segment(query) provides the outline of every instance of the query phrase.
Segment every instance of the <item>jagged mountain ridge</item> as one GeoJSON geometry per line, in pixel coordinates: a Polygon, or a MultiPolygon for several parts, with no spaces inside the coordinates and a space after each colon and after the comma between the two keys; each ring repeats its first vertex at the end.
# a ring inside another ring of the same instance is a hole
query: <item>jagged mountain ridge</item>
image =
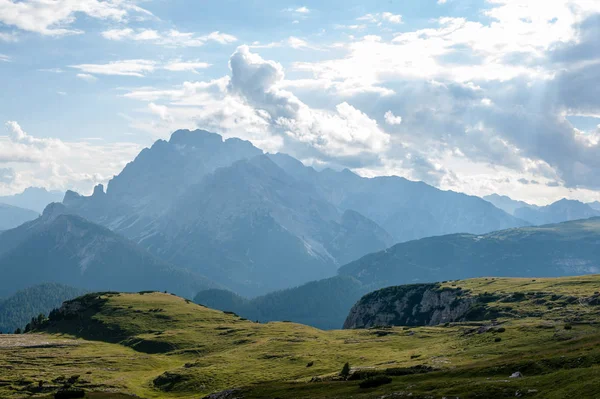
{"type": "Polygon", "coordinates": [[[110,180],[106,192],[98,186],[91,197],[84,197],[68,191],[63,202],[72,212],[107,227],[137,242],[154,254],[170,262],[198,271],[240,293],[253,296],[334,275],[337,267],[361,256],[387,247],[395,242],[449,232],[485,232],[525,224],[477,197],[438,190],[430,186],[400,178],[363,178],[347,170],[337,172],[329,169],[319,172],[286,155],[267,155],[249,143],[236,139],[223,140],[221,136],[203,131],[176,131],[168,142],[160,140],[144,151],[117,176],[110,180]]]}
{"type": "Polygon", "coordinates": [[[191,297],[199,290],[218,286],[207,279],[188,271],[177,268],[153,256],[135,244],[108,229],[90,222],[78,216],[70,214],[63,204],[51,204],[38,219],[0,234],[0,296],[10,295],[16,291],[38,284],[51,282],[63,284],[90,290],[113,290],[136,291],[149,289],[166,290],[191,297]]]}
{"type": "Polygon", "coordinates": [[[40,187],[27,187],[22,193],[14,194],[15,195],[0,196],[0,203],[15,206],[17,207],[35,211],[38,215],[41,214],[47,205],[54,202],[60,202],[64,196],[64,192],[53,190],[48,191],[47,189],[40,187]]]}
{"type": "Polygon", "coordinates": [[[515,216],[526,220],[535,225],[539,225],[564,222],[566,221],[591,218],[600,216],[600,211],[593,209],[590,205],[574,200],[563,199],[546,206],[537,208],[520,208],[515,211],[515,216]]]}
{"type": "Polygon", "coordinates": [[[514,227],[527,226],[526,222],[510,215],[478,197],[470,196],[460,193],[439,190],[422,182],[414,182],[398,176],[386,176],[371,178],[363,178],[346,169],[340,172],[328,169],[318,172],[285,154],[275,154],[270,157],[291,175],[314,186],[330,202],[342,209],[352,209],[375,221],[393,236],[397,243],[432,236],[463,232],[478,234],[514,227]]]}

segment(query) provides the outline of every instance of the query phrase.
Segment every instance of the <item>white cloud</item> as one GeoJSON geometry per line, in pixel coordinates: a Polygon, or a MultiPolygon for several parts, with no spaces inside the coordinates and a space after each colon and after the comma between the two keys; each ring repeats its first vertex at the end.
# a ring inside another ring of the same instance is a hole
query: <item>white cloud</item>
{"type": "Polygon", "coordinates": [[[9,42],[17,42],[18,40],[18,36],[16,32],[0,32],[0,41],[9,42]]]}
{"type": "Polygon", "coordinates": [[[382,19],[390,23],[398,24],[402,23],[402,16],[398,14],[393,14],[389,12],[383,12],[381,15],[382,19]]]}
{"type": "Polygon", "coordinates": [[[56,74],[65,73],[63,72],[65,71],[60,68],[45,68],[41,69],[39,69],[37,70],[41,72],[56,73],[56,74]]]}
{"type": "Polygon", "coordinates": [[[438,0],[437,3],[438,4],[446,4],[447,2],[447,0],[438,0]]]}
{"type": "Polygon", "coordinates": [[[395,116],[391,110],[385,113],[384,118],[387,124],[390,125],[400,125],[402,122],[402,117],[400,116],[395,116]]]}
{"type": "Polygon", "coordinates": [[[151,15],[148,11],[136,5],[135,0],[79,0],[75,1],[69,0],[25,0],[21,1],[9,0],[0,0],[0,22],[6,25],[13,26],[25,31],[35,32],[43,35],[54,36],[59,36],[82,33],[82,30],[72,29],[68,27],[76,20],[77,14],[83,14],[96,19],[119,21],[125,21],[130,13],[147,15],[151,15]]]}
{"type": "Polygon", "coordinates": [[[311,12],[310,11],[307,7],[303,6],[296,9],[295,8],[295,12],[303,14],[307,14],[311,12]]]}
{"type": "Polygon", "coordinates": [[[76,75],[78,78],[90,81],[96,80],[96,75],[126,76],[139,77],[143,77],[158,70],[165,70],[173,72],[192,72],[197,73],[199,69],[205,69],[212,66],[208,63],[197,60],[191,61],[183,61],[179,59],[173,60],[162,64],[151,60],[135,59],[137,60],[127,60],[113,61],[106,64],[83,64],[70,66],[83,72],[76,75]]]}
{"type": "Polygon", "coordinates": [[[156,68],[156,61],[138,59],[129,60],[115,61],[106,64],[82,64],[69,66],[72,68],[78,69],[87,74],[125,76],[143,77],[147,73],[153,72],[156,68]]]}
{"type": "Polygon", "coordinates": [[[40,138],[28,135],[16,121],[8,121],[6,125],[8,132],[8,136],[0,136],[0,162],[7,165],[13,175],[10,179],[0,179],[0,192],[18,192],[29,186],[41,186],[53,189],[75,189],[86,193],[97,183],[105,183],[111,177],[122,169],[141,149],[139,145],[128,143],[118,143],[95,145],[85,141],[79,142],[64,142],[55,138],[40,138]]]}
{"type": "Polygon", "coordinates": [[[205,35],[198,35],[194,33],[186,32],[181,32],[177,30],[172,30],[161,32],[149,29],[142,29],[134,30],[130,28],[114,29],[102,32],[102,36],[107,39],[116,41],[129,40],[144,42],[165,46],[176,47],[197,47],[205,45],[208,42],[214,42],[222,44],[228,44],[236,42],[237,38],[232,35],[215,31],[205,35]]]}
{"type": "Polygon", "coordinates": [[[8,56],[9,55],[0,54],[0,62],[8,62],[12,61],[12,57],[8,56]]]}
{"type": "Polygon", "coordinates": [[[204,69],[208,68],[212,65],[205,62],[197,61],[199,60],[193,61],[187,61],[175,60],[169,62],[163,66],[163,69],[170,71],[183,72],[187,71],[188,72],[193,72],[197,73],[197,69],[204,69]]]}
{"type": "Polygon", "coordinates": [[[168,107],[163,105],[158,105],[152,102],[148,104],[148,106],[149,110],[154,114],[158,116],[159,116],[162,121],[172,122],[174,118],[170,115],[168,107]]]}
{"type": "Polygon", "coordinates": [[[66,96],[67,94],[66,92],[62,91],[57,91],[57,95],[58,94],[62,96],[66,96]]]}
{"type": "Polygon", "coordinates": [[[364,21],[370,23],[382,24],[380,22],[386,22],[395,24],[399,24],[403,22],[402,15],[398,14],[394,14],[390,12],[385,12],[381,13],[374,13],[376,14],[369,13],[356,19],[359,21],[364,21]]]}
{"type": "Polygon", "coordinates": [[[76,75],[76,77],[82,80],[88,81],[89,82],[93,82],[97,81],[97,78],[95,76],[88,74],[82,73],[80,73],[76,75]]]}

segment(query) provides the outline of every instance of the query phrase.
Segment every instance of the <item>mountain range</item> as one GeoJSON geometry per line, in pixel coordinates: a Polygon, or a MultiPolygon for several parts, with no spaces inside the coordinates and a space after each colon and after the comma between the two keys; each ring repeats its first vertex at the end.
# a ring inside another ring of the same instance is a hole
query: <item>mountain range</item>
{"type": "Polygon", "coordinates": [[[521,201],[517,201],[505,196],[495,194],[483,197],[483,198],[506,212],[533,225],[540,225],[549,224],[600,216],[600,203],[594,202],[588,204],[575,200],[562,199],[546,206],[537,206],[521,201]]]}
{"type": "Polygon", "coordinates": [[[24,223],[32,220],[38,217],[39,213],[29,209],[26,209],[11,205],[4,204],[0,203],[0,231],[10,229],[18,226],[24,223]]]}
{"type": "Polygon", "coordinates": [[[194,299],[198,302],[218,309],[233,311],[243,316],[265,321],[276,320],[288,320],[301,322],[321,328],[340,328],[351,306],[363,295],[371,291],[389,286],[478,277],[551,277],[600,273],[600,217],[551,225],[510,229],[482,235],[456,234],[426,238],[398,244],[382,251],[367,255],[340,268],[336,277],[269,294],[250,300],[219,290],[199,293],[194,299]]]}
{"type": "Polygon", "coordinates": [[[49,191],[44,188],[38,187],[28,187],[23,192],[14,195],[4,196],[0,196],[0,203],[10,205],[35,211],[37,214],[41,214],[47,205],[54,202],[60,202],[64,196],[64,192],[55,190],[51,190],[49,191]]]}
{"type": "Polygon", "coordinates": [[[459,232],[483,233],[506,228],[522,226],[527,224],[479,198],[440,190],[425,184],[396,177],[364,178],[349,171],[316,170],[285,154],[266,154],[248,142],[237,139],[227,139],[210,132],[181,130],[173,133],[169,141],[159,140],[151,148],[145,149],[118,175],[109,182],[106,191],[99,185],[89,197],[69,191],[62,202],[69,211],[125,236],[165,261],[195,271],[243,295],[255,296],[322,278],[333,277],[340,266],[369,253],[384,249],[395,243],[435,235],[459,232]]]}
{"type": "Polygon", "coordinates": [[[78,216],[69,214],[64,205],[57,203],[48,206],[41,217],[0,234],[0,297],[8,296],[19,290],[43,283],[58,283],[88,290],[112,290],[137,291],[150,289],[173,292],[192,298],[198,290],[219,287],[207,279],[187,270],[177,268],[157,258],[127,239],[105,228],[90,222],[78,216]]]}

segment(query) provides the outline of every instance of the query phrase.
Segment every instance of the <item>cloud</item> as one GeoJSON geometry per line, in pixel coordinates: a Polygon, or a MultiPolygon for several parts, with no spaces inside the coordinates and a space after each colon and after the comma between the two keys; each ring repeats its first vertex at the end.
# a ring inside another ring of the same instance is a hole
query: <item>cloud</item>
{"type": "Polygon", "coordinates": [[[93,75],[127,76],[136,77],[143,77],[158,70],[165,70],[173,72],[192,72],[197,73],[199,69],[206,69],[212,65],[198,60],[190,61],[172,60],[162,64],[151,60],[136,59],[132,60],[126,60],[114,61],[104,64],[83,64],[69,66],[84,72],[77,74],[78,78],[89,81],[94,81],[98,79],[93,75]]]}
{"type": "Polygon", "coordinates": [[[185,61],[175,60],[171,61],[163,66],[163,69],[170,71],[183,72],[185,71],[198,73],[197,72],[198,69],[204,69],[208,68],[212,65],[205,62],[197,61],[199,60],[193,61],[185,61]]]}
{"type": "Polygon", "coordinates": [[[12,61],[12,57],[8,56],[9,55],[0,54],[0,62],[8,62],[12,61]]]}
{"type": "Polygon", "coordinates": [[[380,24],[384,22],[395,24],[399,24],[403,22],[402,15],[398,14],[394,14],[390,12],[385,12],[381,13],[374,13],[376,14],[369,13],[356,19],[359,21],[364,21],[370,23],[380,24]]]}
{"type": "Polygon", "coordinates": [[[138,59],[134,59],[132,60],[113,61],[107,64],[82,64],[69,66],[72,68],[78,69],[88,74],[123,76],[143,77],[146,73],[153,72],[156,68],[156,61],[138,59]]]}
{"type": "Polygon", "coordinates": [[[94,82],[98,80],[95,76],[91,75],[92,74],[78,73],[80,74],[76,74],[76,77],[82,80],[84,80],[88,82],[94,82]]]}
{"type": "Polygon", "coordinates": [[[16,42],[19,40],[18,35],[16,32],[0,32],[0,41],[9,42],[16,42]]]}
{"type": "Polygon", "coordinates": [[[305,6],[300,6],[302,7],[293,7],[284,9],[283,11],[288,13],[299,14],[307,15],[308,14],[312,11],[311,10],[305,6]]]}
{"type": "Polygon", "coordinates": [[[236,42],[237,38],[232,35],[215,31],[205,35],[198,35],[194,33],[186,32],[181,32],[177,30],[172,30],[161,32],[149,29],[142,29],[134,30],[130,28],[113,29],[102,32],[102,36],[108,40],[119,41],[127,40],[143,42],[170,47],[198,47],[203,46],[209,42],[215,42],[221,44],[230,44],[236,42]]]}
{"type": "Polygon", "coordinates": [[[44,68],[42,69],[38,69],[38,71],[43,72],[54,73],[58,74],[66,72],[62,69],[60,68],[44,68]]]}
{"type": "Polygon", "coordinates": [[[0,168],[0,183],[5,185],[10,184],[14,181],[16,177],[16,173],[14,169],[9,167],[10,168],[0,168]]]}
{"type": "Polygon", "coordinates": [[[8,136],[0,136],[0,163],[9,164],[0,168],[0,189],[4,192],[18,192],[29,186],[37,186],[63,190],[68,188],[88,192],[97,183],[105,183],[111,177],[122,169],[141,149],[139,145],[129,143],[95,144],[86,141],[78,142],[64,142],[55,138],[39,138],[26,133],[17,121],[10,121],[6,123],[8,136]]]}
{"type": "Polygon", "coordinates": [[[402,117],[398,116],[395,116],[392,111],[387,111],[384,116],[385,120],[388,125],[400,125],[402,122],[402,117]]]}
{"type": "Polygon", "coordinates": [[[49,36],[60,36],[84,33],[80,30],[68,28],[76,19],[78,14],[84,14],[91,18],[121,22],[126,20],[130,14],[152,15],[149,11],[137,6],[134,0],[79,0],[75,1],[67,0],[55,0],[51,1],[41,0],[25,0],[21,1],[9,0],[0,0],[0,22],[9,26],[14,26],[22,30],[49,36]]]}

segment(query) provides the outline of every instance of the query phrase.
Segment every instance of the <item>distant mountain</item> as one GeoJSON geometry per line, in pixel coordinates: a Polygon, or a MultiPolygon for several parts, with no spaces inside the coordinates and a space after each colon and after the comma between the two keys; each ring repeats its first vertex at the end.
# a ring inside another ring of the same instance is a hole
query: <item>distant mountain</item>
{"type": "Polygon", "coordinates": [[[120,290],[127,291],[154,290],[166,290],[190,297],[200,290],[215,287],[210,281],[185,270],[178,269],[151,255],[133,243],[105,228],[87,221],[77,216],[67,214],[66,208],[61,204],[50,204],[40,218],[4,232],[0,236],[0,296],[10,295],[19,290],[39,284],[50,282],[64,284],[90,290],[120,290]]]}
{"type": "Polygon", "coordinates": [[[0,203],[0,230],[7,230],[18,226],[24,223],[32,220],[38,217],[40,214],[32,210],[20,208],[15,206],[3,204],[0,203]]]}
{"type": "Polygon", "coordinates": [[[229,291],[221,290],[208,290],[200,292],[194,299],[196,303],[224,311],[232,311],[246,318],[263,322],[274,321],[292,321],[313,326],[322,329],[337,329],[341,328],[349,309],[369,290],[355,278],[348,276],[337,276],[332,278],[311,282],[297,287],[275,292],[249,300],[229,291]]]}
{"type": "Polygon", "coordinates": [[[165,261],[199,272],[241,294],[252,296],[301,284],[312,280],[334,276],[338,267],[371,252],[383,249],[394,243],[427,236],[456,232],[482,233],[526,224],[479,198],[452,192],[441,191],[425,184],[394,177],[367,179],[348,171],[336,172],[329,169],[319,172],[284,154],[263,155],[262,151],[248,142],[236,139],[223,140],[221,136],[203,131],[180,130],[174,133],[169,141],[158,140],[151,148],[143,150],[121,173],[110,181],[105,194],[103,186],[97,186],[92,196],[87,197],[68,191],[63,201],[69,211],[108,228],[131,239],[165,261]]]}
{"type": "Polygon", "coordinates": [[[600,211],[600,203],[599,201],[595,201],[587,204],[589,206],[593,209],[599,211],[600,211]]]}
{"type": "Polygon", "coordinates": [[[543,207],[535,208],[520,208],[515,211],[515,216],[527,221],[534,225],[541,225],[588,218],[600,216],[600,211],[595,210],[588,205],[576,200],[571,200],[563,199],[552,204],[543,207]]]}
{"type": "Polygon", "coordinates": [[[42,213],[46,206],[51,203],[63,201],[62,200],[64,196],[64,192],[58,191],[49,191],[44,188],[34,187],[29,187],[21,193],[8,196],[0,196],[0,203],[6,204],[35,211],[39,214],[42,213]]]}
{"type": "Polygon", "coordinates": [[[394,285],[422,283],[477,277],[551,277],[600,273],[600,217],[539,227],[526,227],[479,235],[457,234],[422,239],[398,244],[383,251],[365,256],[340,268],[338,276],[249,300],[221,291],[208,291],[197,294],[196,301],[211,307],[238,312],[241,316],[263,320],[287,320],[304,323],[321,328],[341,328],[345,316],[354,302],[367,292],[394,285]],[[311,303],[309,312],[303,312],[302,301],[311,303]]]}
{"type": "Polygon", "coordinates": [[[63,302],[77,297],[86,293],[85,290],[54,283],[45,283],[21,290],[5,300],[0,301],[0,332],[11,333],[18,328],[23,328],[32,318],[41,314],[48,315],[50,311],[61,306],[63,302]]]}
{"type": "Polygon", "coordinates": [[[515,211],[521,208],[538,209],[539,207],[535,205],[530,204],[523,201],[514,200],[507,196],[503,196],[496,194],[491,194],[493,195],[484,196],[483,199],[491,203],[498,208],[503,210],[511,215],[515,215],[515,211]]]}
{"type": "Polygon", "coordinates": [[[423,239],[399,244],[380,252],[368,255],[339,269],[339,274],[357,277],[363,284],[374,287],[445,280],[487,276],[528,277],[548,277],[600,273],[600,217],[586,220],[574,221],[538,227],[527,227],[502,231],[481,235],[457,234],[423,239]]]}
{"type": "Polygon", "coordinates": [[[288,173],[300,180],[312,185],[326,199],[341,209],[352,209],[373,220],[391,234],[397,243],[425,237],[459,232],[484,233],[514,227],[526,226],[527,223],[512,216],[480,198],[450,191],[443,191],[421,182],[416,182],[395,176],[363,178],[346,169],[340,172],[329,169],[318,172],[285,154],[275,154],[270,157],[288,173]]]}

